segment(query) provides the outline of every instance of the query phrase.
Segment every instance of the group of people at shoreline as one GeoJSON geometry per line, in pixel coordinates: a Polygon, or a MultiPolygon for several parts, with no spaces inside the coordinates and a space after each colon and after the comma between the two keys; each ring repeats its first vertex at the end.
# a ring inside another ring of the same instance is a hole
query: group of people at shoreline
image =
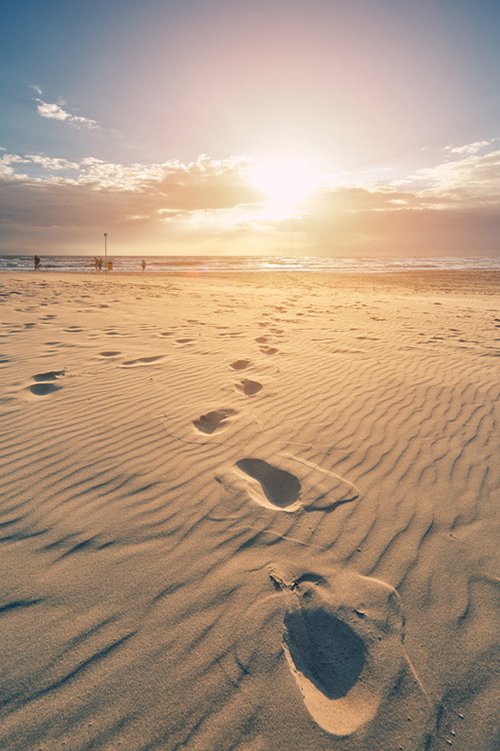
{"type": "MultiPolygon", "coordinates": [[[[103,266],[103,262],[102,258],[94,257],[94,265],[96,271],[101,271],[103,266]]],[[[113,269],[113,262],[108,260],[105,267],[107,270],[112,271],[113,269]]],[[[143,258],[140,265],[143,272],[145,271],[146,267],[146,260],[143,258]]]]}
{"type": "MultiPolygon", "coordinates": [[[[101,271],[103,267],[103,259],[99,257],[94,257],[94,267],[96,271],[101,271]]],[[[34,256],[34,270],[36,271],[40,270],[41,266],[41,259],[36,253],[34,256]]],[[[111,271],[113,270],[113,261],[107,261],[105,267],[106,270],[111,271]]],[[[143,272],[145,271],[146,267],[146,260],[143,258],[140,265],[143,272]]]]}

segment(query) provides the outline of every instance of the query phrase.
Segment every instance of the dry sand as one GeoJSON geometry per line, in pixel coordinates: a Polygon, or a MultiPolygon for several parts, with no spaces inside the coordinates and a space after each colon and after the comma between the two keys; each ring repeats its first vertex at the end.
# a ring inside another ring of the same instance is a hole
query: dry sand
{"type": "Polygon", "coordinates": [[[108,276],[5,273],[0,277],[1,486],[0,521],[0,748],[4,751],[175,751],[439,751],[489,751],[495,748],[495,639],[498,627],[494,500],[499,488],[498,402],[500,321],[496,273],[414,272],[395,275],[108,276]]]}

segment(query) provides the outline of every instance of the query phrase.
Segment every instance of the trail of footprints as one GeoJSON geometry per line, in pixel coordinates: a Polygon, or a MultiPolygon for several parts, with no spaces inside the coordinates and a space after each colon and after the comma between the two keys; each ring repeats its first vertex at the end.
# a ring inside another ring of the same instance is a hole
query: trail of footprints
{"type": "MultiPolygon", "coordinates": [[[[426,702],[403,647],[403,618],[396,592],[381,582],[354,574],[346,579],[343,572],[324,576],[306,571],[293,579],[273,571],[268,576],[284,598],[283,651],[291,675],[297,684],[305,707],[313,720],[323,731],[340,738],[359,732],[377,715],[393,716],[396,699],[390,702],[385,701],[396,681],[404,684],[406,692],[414,692],[414,702],[425,722],[426,702]]],[[[358,499],[359,491],[352,483],[333,473],[293,456],[281,454],[265,458],[249,456],[238,460],[231,468],[215,479],[222,485],[227,498],[232,500],[242,495],[250,502],[275,513],[302,513],[327,512],[358,499]]],[[[210,435],[229,428],[238,411],[227,407],[211,411],[192,421],[194,428],[201,433],[210,435]]],[[[258,381],[243,377],[234,387],[250,398],[259,393],[264,386],[258,381]]],[[[242,373],[254,366],[250,359],[240,359],[229,364],[232,371],[242,373]]],[[[267,336],[257,338],[263,354],[274,354],[278,350],[267,346],[267,336]]]]}
{"type": "MultiPolygon", "coordinates": [[[[269,577],[274,587],[285,600],[285,613],[283,621],[283,650],[290,672],[297,684],[305,706],[313,719],[323,730],[335,736],[344,737],[354,733],[373,718],[396,679],[402,681],[409,672],[402,644],[403,622],[396,593],[379,581],[355,575],[345,578],[344,572],[327,576],[305,571],[296,576],[271,568],[269,577]]],[[[294,457],[281,455],[263,458],[250,456],[239,459],[229,471],[216,479],[224,486],[229,498],[241,493],[248,501],[274,513],[304,513],[327,512],[357,499],[360,493],[355,486],[340,476],[294,457]]],[[[234,407],[222,407],[203,414],[192,421],[193,428],[206,437],[227,430],[239,413],[234,407]]],[[[61,389],[66,370],[52,370],[32,375],[33,383],[27,388],[34,396],[45,397],[61,389]]],[[[242,377],[234,385],[235,390],[247,397],[256,397],[264,388],[262,383],[249,377],[242,377]]],[[[121,361],[118,367],[129,368],[151,365],[164,360],[164,355],[152,355],[121,361]]],[[[270,336],[262,335],[255,339],[262,354],[271,356],[279,353],[270,336]]],[[[242,358],[230,363],[231,372],[243,376],[254,364],[251,359],[242,358]]],[[[123,354],[117,350],[104,350],[98,353],[101,359],[115,361],[123,354]]],[[[195,340],[188,337],[172,339],[180,347],[190,346],[195,340]]],[[[111,327],[105,330],[106,336],[119,337],[125,335],[111,327]]],[[[79,326],[71,326],[63,330],[69,334],[83,331],[79,326]]],[[[175,331],[160,331],[158,337],[175,337],[175,331]]],[[[281,328],[267,329],[278,337],[284,333],[281,328]]],[[[45,315],[44,320],[51,321],[56,315],[45,315]]],[[[284,307],[275,307],[279,313],[287,312],[284,307]]],[[[261,322],[261,326],[269,327],[271,322],[261,322]]]]}
{"type": "MultiPolygon", "coordinates": [[[[283,634],[283,653],[291,674],[297,685],[305,707],[316,724],[332,736],[343,737],[356,733],[379,712],[391,683],[407,672],[406,657],[401,647],[402,620],[398,612],[398,605],[391,591],[379,582],[359,576],[347,586],[343,578],[336,579],[336,574],[326,576],[304,570],[294,577],[274,569],[269,574],[272,584],[284,599],[283,634]],[[378,640],[372,639],[373,628],[380,635],[378,640]]],[[[342,477],[292,456],[280,454],[266,457],[245,456],[218,478],[228,498],[242,497],[270,513],[284,514],[329,512],[341,505],[354,502],[359,496],[357,488],[342,477]]],[[[192,421],[193,428],[200,434],[210,437],[228,430],[240,412],[232,405],[208,411],[192,421]]],[[[230,363],[229,368],[239,379],[234,382],[234,390],[245,397],[258,399],[264,387],[260,381],[249,376],[255,370],[252,359],[241,358],[230,363]]],[[[34,396],[47,396],[62,388],[59,382],[65,374],[64,369],[35,374],[29,389],[34,396]]],[[[124,360],[122,351],[109,349],[97,353],[101,359],[115,362],[121,369],[153,365],[164,360],[165,355],[153,355],[124,360]]],[[[261,335],[255,340],[264,356],[276,355],[279,351],[268,335],[261,335]]],[[[181,347],[191,345],[195,340],[188,337],[175,338],[175,331],[161,331],[158,336],[173,337],[172,342],[181,347]]],[[[122,336],[116,329],[108,329],[107,336],[122,336]]],[[[280,334],[283,330],[275,329],[272,333],[280,334]]]]}

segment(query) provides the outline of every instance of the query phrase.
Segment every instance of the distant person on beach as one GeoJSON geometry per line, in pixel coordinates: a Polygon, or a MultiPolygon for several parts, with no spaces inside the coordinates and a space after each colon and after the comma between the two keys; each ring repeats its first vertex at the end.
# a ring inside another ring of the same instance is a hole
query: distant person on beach
{"type": "Polygon", "coordinates": [[[40,270],[41,262],[40,256],[36,255],[34,257],[34,269],[35,271],[40,270]]]}
{"type": "Polygon", "coordinates": [[[101,257],[95,260],[97,260],[97,265],[96,267],[98,271],[101,271],[103,262],[101,257]]]}
{"type": "Polygon", "coordinates": [[[94,257],[94,265],[96,272],[99,268],[99,261],[98,257],[94,257]]]}
{"type": "Polygon", "coordinates": [[[141,263],[141,267],[143,272],[145,271],[146,267],[146,262],[144,258],[141,263]]]}

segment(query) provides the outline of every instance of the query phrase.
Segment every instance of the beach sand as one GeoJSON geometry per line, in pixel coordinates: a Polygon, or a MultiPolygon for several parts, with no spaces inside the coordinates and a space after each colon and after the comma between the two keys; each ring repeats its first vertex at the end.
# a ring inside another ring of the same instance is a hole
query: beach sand
{"type": "Polygon", "coordinates": [[[496,748],[494,674],[498,628],[495,506],[499,485],[499,274],[494,272],[413,272],[389,275],[278,274],[224,275],[1,274],[0,279],[0,492],[0,748],[4,751],[329,751],[491,751],[496,748]]]}

